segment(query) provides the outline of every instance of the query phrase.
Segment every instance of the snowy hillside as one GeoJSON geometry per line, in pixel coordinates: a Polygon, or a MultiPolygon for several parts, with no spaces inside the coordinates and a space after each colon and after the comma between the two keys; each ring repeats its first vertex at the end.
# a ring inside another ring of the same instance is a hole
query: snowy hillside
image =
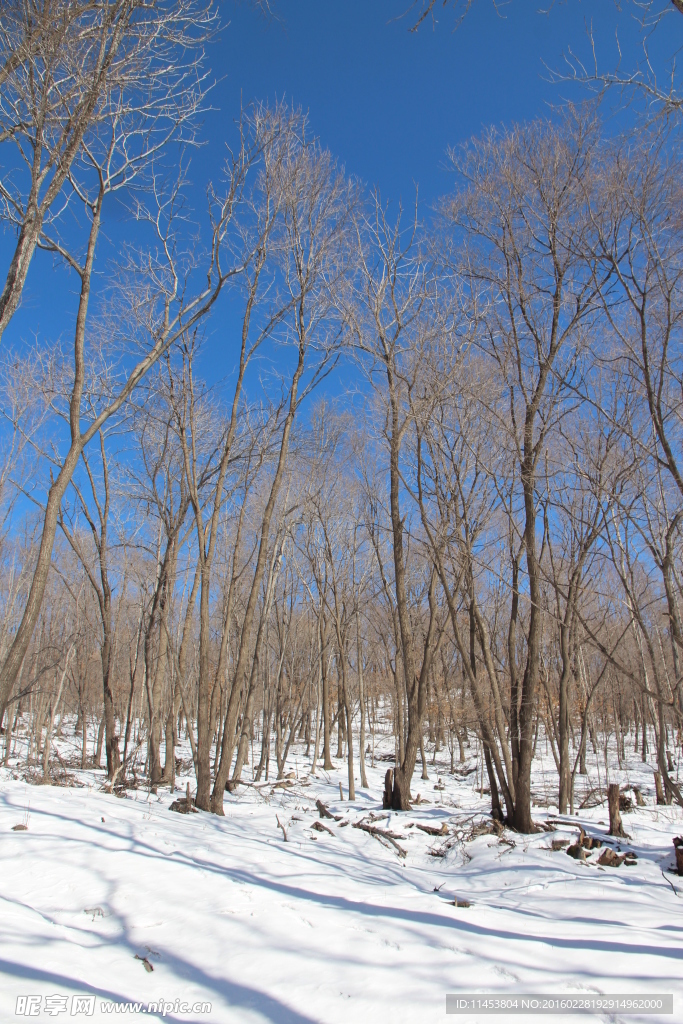
{"type": "MultiPolygon", "coordinates": [[[[637,862],[613,868],[597,866],[598,849],[579,862],[551,844],[577,838],[579,821],[590,836],[606,838],[606,808],[599,806],[563,821],[538,806],[537,820],[554,829],[528,837],[492,827],[486,798],[475,789],[474,761],[450,776],[446,764],[429,767],[430,781],[413,780],[422,801],[405,815],[380,810],[384,764],[379,760],[354,805],[340,800],[339,781],[345,782],[346,766],[310,778],[300,750],[290,759],[294,777],[275,784],[241,786],[237,796],[226,796],[226,817],[171,812],[168,789],[153,795],[141,789],[119,797],[101,791],[103,773],[72,771],[81,788],[27,785],[18,767],[2,769],[0,792],[0,1021],[40,1005],[38,1020],[69,1020],[74,995],[95,996],[93,1020],[106,1020],[115,1012],[140,1020],[149,1003],[162,1000],[157,1016],[171,1020],[205,1022],[430,1022],[444,1019],[447,992],[675,993],[675,1012],[672,1016],[622,1017],[626,1020],[680,1020],[683,1009],[683,880],[670,871],[674,858],[672,837],[683,830],[680,810],[656,807],[646,784],[652,772],[634,759],[627,777],[641,784],[648,806],[623,816],[629,839],[620,846],[637,854],[637,862]],[[354,826],[360,823],[392,834],[390,839],[354,826]],[[321,819],[315,801],[320,799],[334,817],[321,819]],[[142,1003],[140,1011],[109,1004],[142,1003]],[[16,1001],[32,995],[43,997],[31,1004],[16,1001]]],[[[535,782],[540,796],[544,787],[541,756],[535,782]]],[[[503,1020],[498,1017],[462,1017],[458,1020],[503,1020]]],[[[185,792],[186,779],[180,778],[176,798],[185,792]]]]}

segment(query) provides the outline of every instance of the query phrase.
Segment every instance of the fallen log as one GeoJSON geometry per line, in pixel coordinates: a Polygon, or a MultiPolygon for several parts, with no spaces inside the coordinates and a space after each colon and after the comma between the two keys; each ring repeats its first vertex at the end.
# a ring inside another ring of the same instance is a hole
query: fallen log
{"type": "Polygon", "coordinates": [[[402,858],[406,856],[406,851],[395,840],[400,839],[405,840],[407,837],[366,824],[362,822],[355,822],[353,827],[364,831],[376,838],[380,840],[384,840],[391,844],[402,858]]]}
{"type": "Polygon", "coordinates": [[[448,826],[444,821],[440,828],[433,826],[417,823],[415,823],[417,828],[431,836],[443,836],[448,834],[448,826]]]}

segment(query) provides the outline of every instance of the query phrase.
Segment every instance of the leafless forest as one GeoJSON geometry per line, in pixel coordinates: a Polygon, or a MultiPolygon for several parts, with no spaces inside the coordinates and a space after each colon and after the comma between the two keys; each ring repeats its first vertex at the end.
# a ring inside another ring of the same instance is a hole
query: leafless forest
{"type": "Polygon", "coordinates": [[[0,207],[10,247],[0,280],[0,335],[20,311],[23,286],[47,251],[74,291],[72,317],[57,333],[2,350],[2,533],[0,543],[0,756],[10,765],[20,733],[29,743],[17,771],[44,785],[68,780],[71,769],[55,752],[54,733],[76,723],[83,765],[103,766],[109,787],[175,787],[178,741],[191,743],[197,807],[218,814],[239,783],[282,775],[294,744],[316,772],[346,758],[350,801],[375,757],[375,738],[394,737],[384,799],[395,810],[408,809],[419,773],[447,750],[452,772],[476,748],[493,815],[523,832],[533,832],[531,770],[538,743],[548,744],[557,769],[557,808],[567,814],[592,797],[578,783],[596,763],[604,789],[629,745],[653,766],[658,802],[683,804],[678,768],[683,732],[683,191],[679,108],[663,93],[615,126],[592,99],[536,122],[487,131],[448,154],[450,190],[435,207],[404,206],[345,173],[341,157],[323,149],[305,114],[287,102],[245,107],[227,136],[225,169],[190,215],[186,204],[192,170],[184,156],[198,141],[210,83],[207,53],[217,14],[199,0],[146,4],[131,0],[11,0],[0,13],[0,207]],[[126,204],[126,236],[114,256],[101,239],[113,202],[126,204]],[[218,352],[228,374],[210,375],[218,352]]]}

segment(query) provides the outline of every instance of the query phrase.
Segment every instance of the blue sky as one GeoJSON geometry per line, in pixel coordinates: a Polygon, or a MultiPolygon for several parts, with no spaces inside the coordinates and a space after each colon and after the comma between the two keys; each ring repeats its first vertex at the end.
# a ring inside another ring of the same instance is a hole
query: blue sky
{"type": "MultiPolygon", "coordinates": [[[[439,24],[424,23],[418,32],[410,32],[410,17],[400,17],[410,0],[274,0],[274,18],[266,19],[246,2],[222,7],[232,14],[208,56],[218,81],[211,97],[213,109],[205,123],[206,148],[194,159],[193,174],[206,180],[219,175],[226,137],[231,137],[240,104],[285,97],[309,113],[312,130],[345,166],[347,173],[380,190],[384,199],[412,208],[417,185],[424,218],[433,202],[453,186],[446,159],[447,147],[463,142],[490,124],[504,124],[551,115],[564,98],[583,99],[587,94],[583,86],[551,83],[549,68],[561,68],[567,48],[587,53],[587,26],[592,24],[606,67],[616,62],[615,31],[618,25],[622,45],[637,39],[632,18],[620,17],[613,0],[547,2],[553,8],[544,15],[533,0],[513,0],[506,4],[477,0],[458,29],[454,9],[438,10],[439,24]]],[[[229,356],[220,339],[229,312],[215,316],[209,332],[220,337],[208,345],[199,367],[230,372],[229,356]]],[[[339,377],[326,385],[334,391],[343,386],[339,377]]]]}
{"type": "MultiPolygon", "coordinates": [[[[226,138],[231,138],[240,103],[285,97],[309,112],[312,129],[354,176],[380,189],[384,198],[412,204],[417,183],[421,200],[427,207],[452,184],[445,166],[445,151],[491,124],[502,124],[548,114],[567,95],[580,99],[586,91],[550,83],[544,63],[553,68],[562,67],[562,54],[570,46],[587,54],[586,25],[592,24],[606,67],[616,62],[615,31],[618,25],[622,45],[633,54],[633,20],[629,12],[620,14],[613,0],[541,0],[550,13],[539,13],[539,0],[511,0],[507,3],[477,0],[456,32],[454,11],[439,9],[436,28],[426,21],[418,33],[409,32],[410,19],[399,17],[410,0],[274,0],[275,18],[263,18],[247,0],[237,3],[221,0],[223,26],[207,57],[217,81],[202,130],[207,145],[194,157],[190,175],[196,184],[194,203],[199,215],[203,212],[207,180],[219,177],[226,138]]],[[[31,268],[21,310],[5,336],[5,343],[18,344],[36,332],[53,334],[68,326],[61,320],[75,305],[76,280],[67,278],[63,269],[53,269],[51,258],[38,256],[31,268]]],[[[126,230],[115,204],[110,205],[103,222],[105,236],[116,245],[126,230]]],[[[12,236],[0,234],[0,268],[8,265],[12,236]]]]}
{"type": "MultiPolygon", "coordinates": [[[[617,57],[614,32],[618,29],[627,64],[634,65],[637,39],[630,4],[621,13],[613,0],[541,0],[550,12],[539,13],[540,0],[511,0],[506,4],[477,0],[456,32],[454,11],[438,9],[439,23],[435,28],[427,21],[416,34],[409,31],[410,19],[398,17],[410,0],[274,0],[275,17],[270,20],[257,13],[249,2],[222,2],[223,28],[208,52],[208,62],[217,81],[203,127],[206,146],[192,158],[191,176],[196,185],[192,199],[199,218],[204,212],[206,183],[219,176],[226,138],[232,137],[240,103],[285,97],[309,112],[312,129],[352,174],[370,186],[378,186],[385,199],[411,206],[417,183],[424,211],[452,185],[445,161],[446,150],[491,124],[504,124],[550,114],[564,97],[581,98],[586,90],[550,83],[547,67],[558,68],[568,47],[587,55],[586,25],[592,24],[603,66],[613,68],[617,57]]],[[[77,299],[77,279],[43,254],[33,260],[21,309],[4,336],[5,345],[19,346],[37,335],[47,344],[59,335],[68,343],[73,329],[77,299]]],[[[106,281],[106,258],[126,237],[129,223],[112,204],[105,211],[95,291],[106,281]]],[[[230,347],[219,346],[211,351],[211,368],[221,376],[231,371],[230,347]]],[[[0,268],[7,266],[13,238],[0,235],[0,268]]],[[[230,314],[217,309],[208,333],[220,332],[230,314]]],[[[670,27],[683,38],[683,18],[675,14],[670,27]]],[[[656,43],[667,46],[671,40],[660,30],[656,43]]]]}
{"type": "Polygon", "coordinates": [[[412,201],[414,182],[419,183],[421,196],[429,203],[450,187],[443,157],[448,146],[464,140],[489,125],[529,119],[546,113],[566,95],[581,96],[577,89],[550,84],[543,63],[559,68],[568,45],[586,51],[585,24],[592,22],[606,60],[612,64],[615,56],[614,35],[618,20],[622,37],[629,35],[630,18],[619,17],[613,1],[554,3],[550,0],[513,0],[496,8],[491,0],[478,0],[456,32],[454,12],[440,10],[437,28],[426,21],[418,33],[409,32],[410,19],[396,19],[410,0],[275,0],[277,18],[267,22],[245,3],[236,8],[213,53],[213,68],[222,78],[214,94],[215,113],[210,120],[213,140],[220,136],[222,122],[233,117],[241,100],[268,99],[285,95],[310,113],[313,130],[346,166],[347,170],[371,185],[379,185],[385,196],[412,201]],[[553,7],[548,14],[537,13],[540,6],[553,7]]]}

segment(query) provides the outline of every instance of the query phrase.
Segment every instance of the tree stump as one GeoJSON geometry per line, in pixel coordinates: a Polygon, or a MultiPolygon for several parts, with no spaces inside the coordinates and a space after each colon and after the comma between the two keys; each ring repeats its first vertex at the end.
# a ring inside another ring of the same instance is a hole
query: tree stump
{"type": "Polygon", "coordinates": [[[609,784],[608,791],[609,819],[610,826],[608,834],[623,837],[625,834],[623,828],[619,806],[620,800],[620,792],[618,783],[609,784]]]}
{"type": "Polygon", "coordinates": [[[393,796],[393,769],[388,769],[385,775],[385,786],[383,796],[383,809],[391,809],[393,796]]]}
{"type": "Polygon", "coordinates": [[[619,867],[625,861],[625,855],[619,855],[608,847],[606,847],[598,859],[597,864],[604,867],[619,867]]]}
{"type": "Polygon", "coordinates": [[[683,837],[674,837],[673,842],[675,849],[677,871],[679,876],[683,876],[683,837]]]}
{"type": "Polygon", "coordinates": [[[172,802],[169,810],[184,814],[191,813],[197,813],[194,800],[190,794],[190,786],[188,781],[186,789],[186,797],[172,802]]]}
{"type": "Polygon", "coordinates": [[[654,776],[656,796],[656,801],[657,805],[665,805],[666,803],[662,781],[662,777],[660,771],[655,771],[654,776]]]}
{"type": "Polygon", "coordinates": [[[585,862],[586,858],[585,853],[582,847],[579,843],[571,845],[566,849],[567,856],[568,855],[574,859],[585,862]]]}

